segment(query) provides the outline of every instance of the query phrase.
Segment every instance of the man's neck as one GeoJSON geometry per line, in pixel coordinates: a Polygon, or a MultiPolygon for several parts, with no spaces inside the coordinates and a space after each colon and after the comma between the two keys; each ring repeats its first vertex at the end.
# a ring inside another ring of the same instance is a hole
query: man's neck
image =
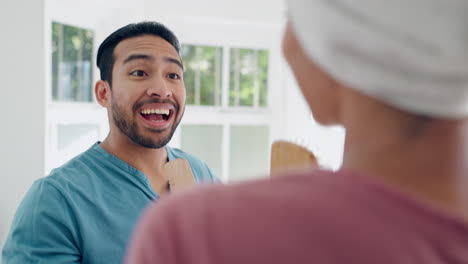
{"type": "Polygon", "coordinates": [[[109,135],[100,145],[103,149],[144,173],[148,178],[154,178],[161,174],[163,167],[168,160],[168,155],[165,147],[159,148],[146,148],[135,143],[126,137],[121,137],[119,138],[109,135]]]}

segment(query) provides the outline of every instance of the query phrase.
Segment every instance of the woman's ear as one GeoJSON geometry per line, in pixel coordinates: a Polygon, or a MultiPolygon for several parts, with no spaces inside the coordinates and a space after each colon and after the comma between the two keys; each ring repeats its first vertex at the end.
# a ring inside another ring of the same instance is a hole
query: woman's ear
{"type": "Polygon", "coordinates": [[[107,81],[100,80],[96,82],[94,92],[95,90],[95,95],[98,103],[102,106],[107,108],[110,104],[110,102],[111,92],[110,87],[107,81]]]}

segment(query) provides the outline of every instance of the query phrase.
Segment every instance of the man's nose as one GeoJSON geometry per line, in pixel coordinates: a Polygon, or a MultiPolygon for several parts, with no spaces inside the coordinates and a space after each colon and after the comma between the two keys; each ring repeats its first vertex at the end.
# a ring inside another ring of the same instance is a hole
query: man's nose
{"type": "Polygon", "coordinates": [[[154,96],[162,98],[167,98],[172,96],[172,92],[170,88],[162,77],[157,77],[152,81],[150,85],[147,89],[147,93],[150,97],[154,96]]]}

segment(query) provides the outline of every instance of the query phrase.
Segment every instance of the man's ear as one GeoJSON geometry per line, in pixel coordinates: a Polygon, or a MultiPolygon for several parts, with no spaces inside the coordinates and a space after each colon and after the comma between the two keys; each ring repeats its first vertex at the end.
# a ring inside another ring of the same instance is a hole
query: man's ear
{"type": "Polygon", "coordinates": [[[95,95],[98,103],[102,106],[107,108],[110,104],[110,102],[111,92],[110,87],[107,81],[100,80],[96,82],[94,92],[95,90],[95,95]]]}

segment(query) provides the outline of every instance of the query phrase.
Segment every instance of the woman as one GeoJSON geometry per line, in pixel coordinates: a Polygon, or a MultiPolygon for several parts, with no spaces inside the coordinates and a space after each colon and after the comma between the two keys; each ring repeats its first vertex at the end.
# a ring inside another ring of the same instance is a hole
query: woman
{"type": "Polygon", "coordinates": [[[367,0],[356,2],[341,0],[289,0],[289,21],[284,37],[284,54],[317,121],[324,125],[341,124],[346,128],[345,148],[342,168],[338,172],[320,171],[290,172],[288,176],[236,185],[211,187],[172,197],[149,209],[140,224],[128,254],[128,263],[397,263],[468,263],[468,116],[468,16],[468,1],[419,0],[367,0]]]}

